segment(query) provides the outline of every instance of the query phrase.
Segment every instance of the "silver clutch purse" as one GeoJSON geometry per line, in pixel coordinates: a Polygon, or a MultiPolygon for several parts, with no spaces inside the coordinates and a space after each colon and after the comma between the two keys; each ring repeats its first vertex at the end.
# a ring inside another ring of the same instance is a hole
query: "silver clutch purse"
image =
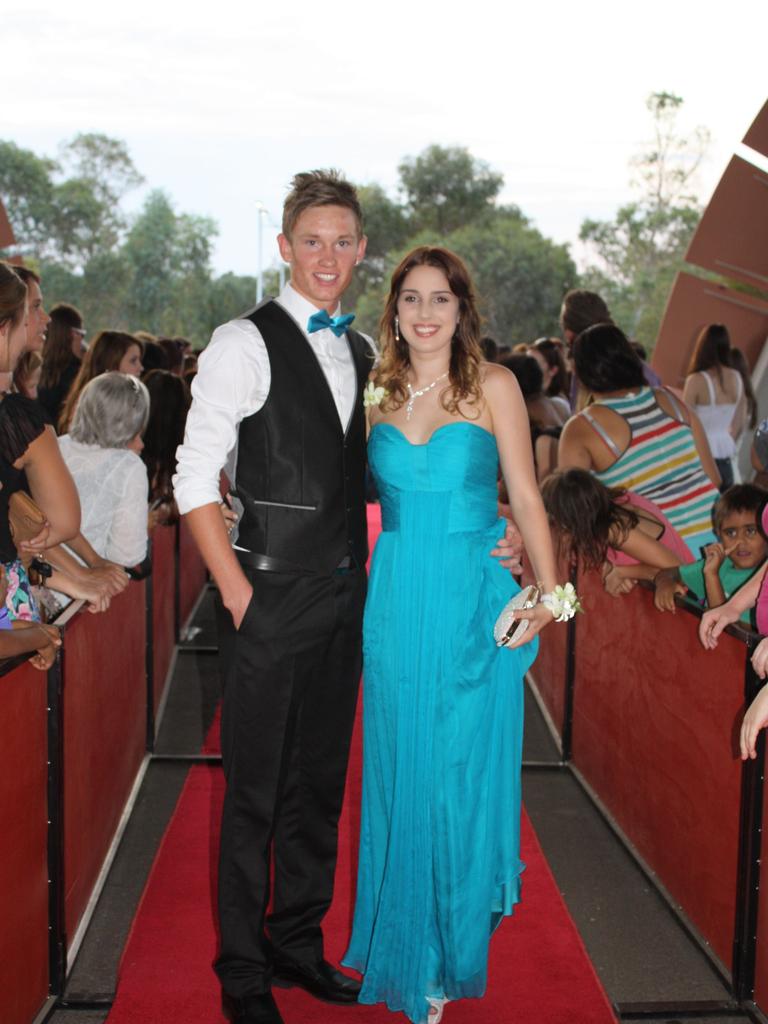
{"type": "Polygon", "coordinates": [[[515,620],[515,612],[520,610],[533,608],[540,600],[540,588],[533,584],[525,587],[506,604],[498,617],[494,626],[494,637],[497,647],[503,647],[511,645],[527,631],[529,624],[527,619],[515,620]]]}

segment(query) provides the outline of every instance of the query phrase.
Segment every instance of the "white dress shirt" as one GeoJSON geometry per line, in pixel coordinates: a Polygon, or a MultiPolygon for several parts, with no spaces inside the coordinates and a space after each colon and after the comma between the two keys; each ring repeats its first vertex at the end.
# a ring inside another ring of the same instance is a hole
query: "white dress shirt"
{"type": "MultiPolygon", "coordinates": [[[[238,428],[240,421],[262,409],[269,394],[271,373],[267,350],[260,332],[250,320],[231,320],[215,330],[209,344],[199,358],[197,374],[192,383],[193,401],[187,417],[184,442],[177,450],[177,471],[173,480],[176,501],[181,515],[220,499],[219,481],[222,468],[233,483],[236,478],[238,428]]],[[[328,328],[307,334],[307,322],[319,309],[289,285],[284,287],[276,301],[290,314],[309,342],[325,376],[338,411],[341,425],[346,428],[358,396],[356,373],[350,349],[344,336],[338,337],[328,328]]]]}

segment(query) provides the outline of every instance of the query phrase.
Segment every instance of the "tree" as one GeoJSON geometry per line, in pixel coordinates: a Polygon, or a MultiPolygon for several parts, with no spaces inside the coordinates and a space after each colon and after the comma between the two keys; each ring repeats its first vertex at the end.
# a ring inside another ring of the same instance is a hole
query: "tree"
{"type": "Polygon", "coordinates": [[[696,128],[690,137],[677,134],[677,119],[684,100],[670,93],[660,92],[650,95],[646,103],[653,122],[654,138],[649,147],[631,161],[637,173],[632,183],[640,192],[639,199],[620,208],[612,221],[584,220],[579,237],[590,246],[594,259],[584,272],[582,284],[603,294],[618,324],[650,349],[654,346],[669,291],[675,275],[684,265],[685,253],[702,212],[692,189],[693,180],[708,145],[710,134],[703,128],[696,128]]]}
{"type": "Polygon", "coordinates": [[[54,186],[53,175],[57,168],[56,162],[50,159],[39,157],[31,151],[22,149],[12,142],[0,139],[0,191],[10,222],[19,245],[41,256],[48,239],[48,225],[51,218],[54,186]]]}
{"type": "MultiPolygon", "coordinates": [[[[542,335],[556,332],[562,294],[577,283],[577,272],[566,246],[556,245],[542,236],[516,208],[501,207],[491,220],[463,226],[443,238],[432,231],[425,231],[409,239],[407,245],[388,256],[389,271],[414,247],[420,245],[442,245],[457,253],[466,263],[474,281],[480,310],[484,318],[484,330],[502,344],[529,342],[542,335]]],[[[381,286],[363,296],[356,309],[363,330],[375,333],[386,295],[386,281],[381,286]]]]}
{"type": "Polygon", "coordinates": [[[208,321],[205,296],[210,280],[210,261],[212,241],[217,232],[216,224],[208,218],[176,213],[169,199],[163,192],[156,190],[149,194],[141,211],[130,229],[122,252],[130,270],[130,283],[124,299],[126,313],[135,330],[141,328],[162,334],[207,333],[208,321]]]}
{"type": "Polygon", "coordinates": [[[345,304],[356,308],[360,295],[380,289],[386,273],[388,253],[403,246],[409,236],[410,226],[404,208],[388,197],[380,184],[358,186],[357,190],[363,212],[364,229],[368,239],[366,255],[356,272],[351,285],[345,296],[345,304]]]}
{"type": "Polygon", "coordinates": [[[469,223],[473,223],[492,215],[494,202],[503,184],[503,176],[491,170],[488,164],[472,157],[466,148],[432,145],[416,158],[406,158],[398,167],[407,213],[411,222],[412,233],[429,228],[443,235],[469,223]]]}
{"type": "Polygon", "coordinates": [[[67,196],[80,197],[80,205],[75,206],[76,213],[80,213],[80,220],[73,225],[57,225],[59,242],[66,255],[79,257],[84,263],[97,252],[106,252],[118,244],[126,228],[126,220],[120,205],[126,193],[141,184],[144,180],[134,165],[124,142],[99,133],[79,134],[60,148],[60,167],[71,170],[72,176],[57,186],[53,204],[58,207],[67,196]]]}
{"type": "Polygon", "coordinates": [[[12,142],[0,141],[0,193],[3,197],[15,235],[24,254],[34,259],[53,260],[70,268],[83,267],[97,252],[108,252],[119,243],[127,226],[120,204],[124,194],[143,180],[133,164],[124,143],[100,134],[82,134],[60,147],[60,159],[56,161],[19,148],[12,142]]]}

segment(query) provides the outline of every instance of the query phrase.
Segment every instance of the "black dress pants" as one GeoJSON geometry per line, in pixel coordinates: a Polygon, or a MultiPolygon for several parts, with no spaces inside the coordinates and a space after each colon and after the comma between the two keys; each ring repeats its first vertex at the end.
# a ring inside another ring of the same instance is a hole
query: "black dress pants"
{"type": "Polygon", "coordinates": [[[311,963],[323,957],[321,922],[331,902],[337,849],[337,826],[341,809],[361,670],[362,613],[366,587],[366,572],[299,576],[244,569],[254,587],[253,598],[237,632],[226,609],[219,605],[219,642],[223,686],[222,749],[226,786],[222,820],[218,888],[220,949],[215,968],[226,993],[236,998],[270,989],[272,953],[311,963]],[[271,851],[274,859],[274,885],[270,885],[271,851]],[[272,894],[271,914],[265,915],[272,894]]]}

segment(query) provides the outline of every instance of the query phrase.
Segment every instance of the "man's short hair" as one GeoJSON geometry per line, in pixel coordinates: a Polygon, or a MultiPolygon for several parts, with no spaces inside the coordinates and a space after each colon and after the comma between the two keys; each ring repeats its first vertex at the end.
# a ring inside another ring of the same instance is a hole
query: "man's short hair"
{"type": "Polygon", "coordinates": [[[343,178],[338,170],[332,169],[296,173],[291,183],[291,189],[284,202],[282,224],[282,231],[286,238],[290,239],[297,220],[304,211],[313,207],[333,205],[350,209],[355,217],[360,238],[363,234],[363,214],[355,187],[343,178]]]}
{"type": "Polygon", "coordinates": [[[733,513],[742,512],[754,512],[759,527],[759,513],[768,496],[765,490],[750,483],[733,485],[728,488],[719,496],[713,508],[712,515],[714,531],[719,539],[725,518],[733,513]]]}
{"type": "Polygon", "coordinates": [[[573,289],[566,293],[563,300],[560,319],[562,328],[577,334],[598,323],[612,323],[612,319],[606,303],[599,294],[587,290],[573,289]]]}

